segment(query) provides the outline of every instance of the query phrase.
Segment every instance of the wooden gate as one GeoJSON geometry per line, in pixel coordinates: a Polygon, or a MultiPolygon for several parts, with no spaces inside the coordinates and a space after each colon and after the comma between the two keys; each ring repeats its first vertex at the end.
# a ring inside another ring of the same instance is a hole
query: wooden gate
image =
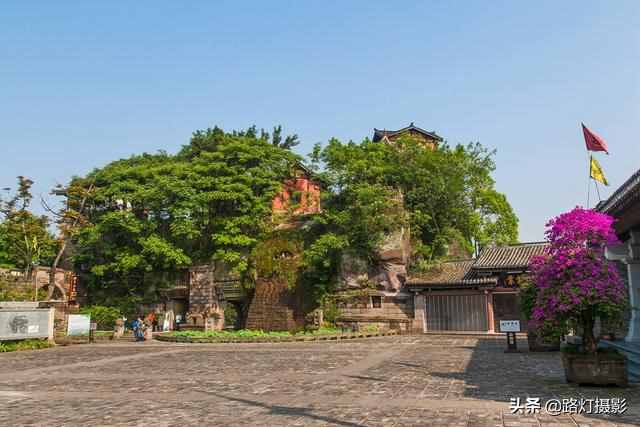
{"type": "Polygon", "coordinates": [[[427,331],[479,331],[486,332],[488,328],[486,299],[484,295],[428,295],[426,303],[426,317],[427,331]]]}

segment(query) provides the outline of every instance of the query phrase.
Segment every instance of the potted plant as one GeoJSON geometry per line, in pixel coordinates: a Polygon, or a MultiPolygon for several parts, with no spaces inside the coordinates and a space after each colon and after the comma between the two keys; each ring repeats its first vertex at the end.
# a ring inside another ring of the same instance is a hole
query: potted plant
{"type": "Polygon", "coordinates": [[[532,322],[541,333],[558,337],[567,334],[570,329],[580,331],[582,339],[580,345],[568,345],[563,348],[562,358],[566,376],[568,382],[604,385],[610,384],[627,385],[626,359],[615,351],[598,349],[598,339],[593,332],[596,318],[603,320],[615,320],[621,317],[626,305],[626,288],[614,264],[604,257],[604,246],[619,243],[611,224],[615,221],[611,216],[578,207],[549,221],[546,233],[550,246],[545,254],[532,259],[530,267],[537,290],[532,312],[532,322]]]}
{"type": "Polygon", "coordinates": [[[527,338],[529,351],[535,352],[560,351],[560,337],[552,335],[545,335],[538,328],[535,322],[532,322],[532,313],[536,300],[538,290],[534,283],[526,281],[520,285],[519,297],[521,310],[527,323],[527,338]]]}

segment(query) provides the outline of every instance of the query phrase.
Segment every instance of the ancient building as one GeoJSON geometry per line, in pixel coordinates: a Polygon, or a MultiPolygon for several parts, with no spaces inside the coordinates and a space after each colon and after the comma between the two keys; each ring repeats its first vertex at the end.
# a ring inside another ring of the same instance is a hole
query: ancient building
{"type": "Polygon", "coordinates": [[[373,142],[378,142],[380,141],[392,144],[400,138],[405,137],[411,137],[421,142],[427,149],[435,149],[444,140],[433,131],[427,131],[415,126],[413,122],[409,126],[395,131],[387,130],[374,129],[373,142]]]}
{"type": "Polygon", "coordinates": [[[613,225],[617,235],[621,243],[607,248],[606,253],[607,258],[618,263],[621,275],[626,280],[629,291],[629,307],[622,333],[627,341],[640,347],[640,311],[631,309],[640,307],[640,170],[635,173],[612,194],[608,199],[601,202],[597,205],[596,210],[614,216],[616,220],[613,225]]]}
{"type": "Polygon", "coordinates": [[[521,320],[521,330],[526,330],[526,322],[521,313],[519,301],[519,285],[527,280],[529,262],[533,256],[542,255],[548,246],[546,242],[535,242],[501,246],[490,246],[483,249],[477,259],[446,262],[423,274],[412,277],[406,283],[406,289],[414,295],[414,330],[428,332],[454,331],[461,332],[499,332],[499,320],[521,320]]]}
{"type": "Polygon", "coordinates": [[[173,312],[174,319],[181,319],[181,328],[192,329],[217,330],[237,325],[225,325],[225,308],[229,305],[233,305],[237,312],[241,312],[246,298],[242,290],[239,275],[231,271],[222,262],[212,262],[207,264],[190,267],[179,274],[175,281],[175,285],[169,288],[159,290],[160,299],[152,302],[139,304],[138,310],[142,313],[152,312],[163,313],[173,312]]]}
{"type": "Polygon", "coordinates": [[[521,327],[526,329],[526,322],[521,313],[519,301],[519,286],[527,280],[529,262],[533,256],[544,254],[547,245],[544,241],[502,246],[491,246],[482,250],[478,258],[465,260],[444,262],[425,273],[404,277],[401,288],[397,290],[382,281],[371,282],[373,276],[361,270],[354,274],[353,261],[350,259],[352,273],[345,281],[346,290],[338,294],[339,322],[360,328],[372,325],[384,329],[395,329],[417,332],[477,332],[492,333],[499,332],[499,320],[521,320],[521,327]]]}
{"type": "Polygon", "coordinates": [[[320,212],[320,185],[312,177],[312,172],[300,163],[298,163],[294,173],[294,177],[283,182],[282,191],[272,200],[272,210],[275,216],[283,216],[288,215],[297,216],[313,214],[320,212]]]}
{"type": "Polygon", "coordinates": [[[640,382],[640,170],[638,170],[613,192],[611,196],[597,205],[596,210],[611,215],[615,217],[614,228],[621,243],[606,248],[605,254],[607,258],[617,263],[622,276],[627,284],[629,295],[629,305],[624,323],[616,328],[608,325],[601,325],[608,330],[602,330],[616,340],[603,341],[603,344],[613,347],[626,354],[628,361],[629,380],[633,382],[640,382]]]}

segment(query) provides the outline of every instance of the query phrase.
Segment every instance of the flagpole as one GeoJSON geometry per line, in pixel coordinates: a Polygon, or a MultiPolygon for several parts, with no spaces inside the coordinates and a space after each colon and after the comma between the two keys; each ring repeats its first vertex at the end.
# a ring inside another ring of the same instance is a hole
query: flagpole
{"type": "Polygon", "coordinates": [[[597,181],[594,180],[595,187],[597,192],[599,203],[601,200],[600,194],[599,192],[599,188],[597,184],[597,181]]]}
{"type": "Polygon", "coordinates": [[[589,209],[590,193],[591,175],[591,155],[589,155],[589,169],[588,182],[587,201],[586,209],[589,209]]]}

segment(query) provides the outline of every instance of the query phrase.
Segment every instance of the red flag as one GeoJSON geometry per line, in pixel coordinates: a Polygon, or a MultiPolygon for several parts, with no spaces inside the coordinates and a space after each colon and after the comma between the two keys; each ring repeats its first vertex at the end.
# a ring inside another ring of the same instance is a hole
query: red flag
{"type": "Polygon", "coordinates": [[[609,154],[607,145],[604,139],[590,130],[582,123],[582,127],[587,149],[589,151],[603,151],[609,154]]]}

